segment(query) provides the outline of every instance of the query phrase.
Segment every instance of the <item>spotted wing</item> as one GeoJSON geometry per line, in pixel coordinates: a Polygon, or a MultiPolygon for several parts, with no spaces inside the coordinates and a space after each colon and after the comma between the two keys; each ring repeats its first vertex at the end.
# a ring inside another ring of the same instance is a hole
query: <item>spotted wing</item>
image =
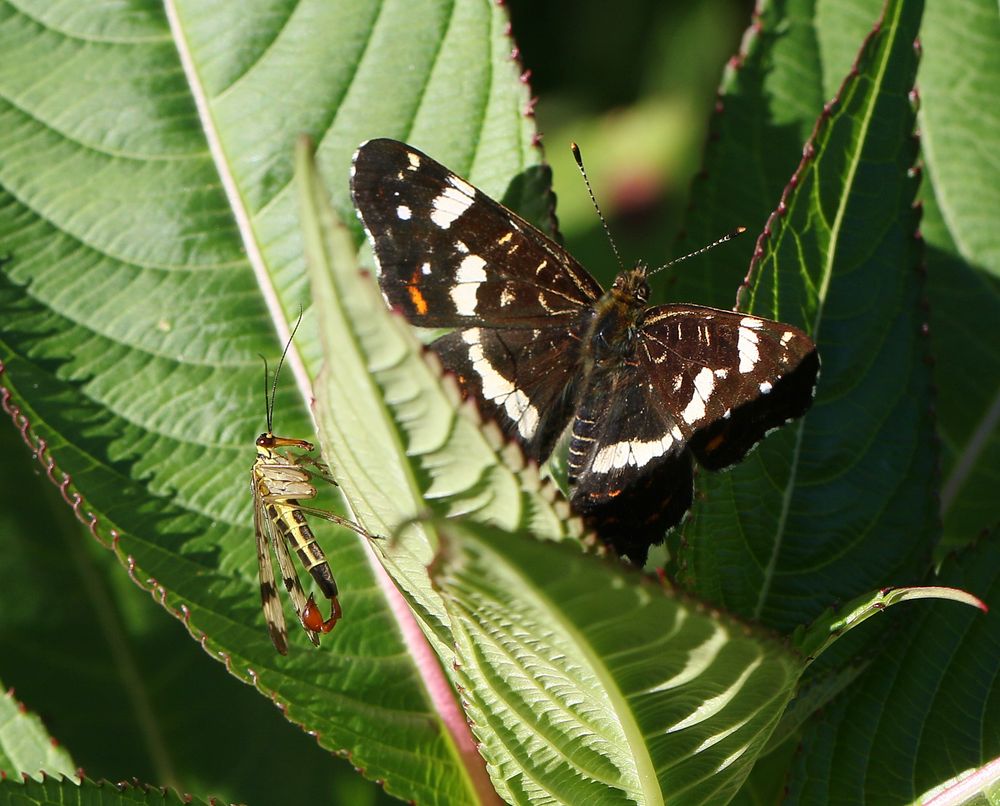
{"type": "Polygon", "coordinates": [[[716,470],[735,464],[771,430],[805,413],[811,405],[820,362],[814,343],[803,331],[790,325],[730,311],[684,305],[668,305],[649,309],[640,326],[640,364],[653,389],[651,400],[664,411],[660,416],[671,418],[697,461],[707,469],[716,470]]]}
{"type": "Polygon", "coordinates": [[[374,139],[361,145],[353,160],[351,193],[379,263],[381,288],[389,304],[404,313],[414,325],[434,327],[542,327],[572,321],[602,293],[600,286],[563,248],[507,208],[487,196],[437,162],[408,145],[390,139],[374,139]]]}
{"type": "Polygon", "coordinates": [[[541,462],[547,458],[573,414],[577,382],[581,374],[581,348],[579,330],[562,327],[550,327],[538,330],[471,328],[455,331],[435,341],[432,345],[445,367],[454,373],[465,396],[475,398],[482,414],[495,421],[524,448],[526,455],[541,462]]]}
{"type": "Polygon", "coordinates": [[[649,546],[662,540],[666,530],[680,521],[692,502],[692,466],[685,439],[669,411],[654,400],[656,390],[637,363],[631,362],[614,371],[594,374],[573,424],[569,448],[568,465],[572,507],[604,541],[641,566],[645,562],[649,546]]]}
{"type": "Polygon", "coordinates": [[[649,309],[638,327],[636,355],[615,368],[595,372],[574,422],[568,462],[573,506],[604,539],[638,563],[644,562],[650,544],[661,542],[665,531],[680,521],[692,501],[691,457],[712,471],[737,463],[770,430],[806,412],[811,404],[819,363],[814,343],[799,328],[742,314],[696,306],[672,305],[649,309]]]}
{"type": "Polygon", "coordinates": [[[252,480],[254,519],[262,608],[270,637],[277,651],[282,655],[287,654],[287,629],[280,599],[276,585],[268,543],[273,543],[275,538],[262,496],[256,474],[253,474],[252,480]]]}

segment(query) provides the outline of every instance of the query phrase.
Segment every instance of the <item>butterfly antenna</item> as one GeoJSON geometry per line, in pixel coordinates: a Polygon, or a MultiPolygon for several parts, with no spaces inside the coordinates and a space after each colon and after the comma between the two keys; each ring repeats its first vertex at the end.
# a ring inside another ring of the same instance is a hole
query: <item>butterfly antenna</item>
{"type": "Polygon", "coordinates": [[[272,385],[267,417],[268,432],[272,432],[272,425],[273,411],[279,375],[289,348],[303,318],[303,311],[300,305],[299,315],[286,343],[276,368],[272,385]]]}
{"type": "Polygon", "coordinates": [[[741,226],[730,232],[713,242],[705,246],[685,255],[676,258],[659,267],[652,271],[648,272],[648,276],[650,276],[688,259],[702,254],[716,247],[733,239],[746,231],[746,227],[741,226]]]}
{"type": "Polygon", "coordinates": [[[605,231],[609,242],[617,260],[620,271],[624,269],[623,261],[605,218],[599,206],[594,193],[585,168],[580,150],[577,144],[574,141],[571,145],[571,149],[586,186],[590,198],[605,231]]]}

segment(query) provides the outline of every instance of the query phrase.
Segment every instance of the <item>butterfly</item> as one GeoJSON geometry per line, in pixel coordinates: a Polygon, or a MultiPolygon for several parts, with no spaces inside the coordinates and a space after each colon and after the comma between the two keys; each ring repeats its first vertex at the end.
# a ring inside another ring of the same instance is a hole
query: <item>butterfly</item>
{"type": "Polygon", "coordinates": [[[772,429],[805,413],[811,405],[819,366],[817,347],[801,328],[746,314],[688,304],[649,305],[648,271],[642,264],[620,272],[608,292],[562,247],[532,225],[417,149],[389,138],[364,142],[354,155],[350,191],[379,265],[381,288],[387,303],[419,327],[454,328],[430,345],[469,396],[540,464],[549,457],[562,434],[569,429],[567,466],[571,506],[609,545],[641,566],[651,544],[661,542],[667,529],[679,522],[692,504],[693,462],[713,471],[735,464],[772,429]]]}

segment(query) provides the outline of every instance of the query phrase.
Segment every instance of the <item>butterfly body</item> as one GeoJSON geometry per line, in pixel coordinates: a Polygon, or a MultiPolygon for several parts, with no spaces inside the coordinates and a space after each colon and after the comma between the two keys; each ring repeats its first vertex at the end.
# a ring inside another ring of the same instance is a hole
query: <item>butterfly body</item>
{"type": "Polygon", "coordinates": [[[363,143],[354,158],[352,194],[378,259],[383,296],[415,325],[456,328],[431,345],[468,395],[537,461],[545,461],[568,428],[568,476],[572,505],[609,544],[638,563],[644,563],[649,546],[682,518],[692,502],[692,462],[718,470],[739,460],[771,429],[805,412],[811,403],[819,363],[814,344],[800,328],[745,314],[684,304],[649,306],[648,274],[642,265],[621,272],[607,292],[567,251],[525,221],[410,145],[383,139],[363,143]]]}

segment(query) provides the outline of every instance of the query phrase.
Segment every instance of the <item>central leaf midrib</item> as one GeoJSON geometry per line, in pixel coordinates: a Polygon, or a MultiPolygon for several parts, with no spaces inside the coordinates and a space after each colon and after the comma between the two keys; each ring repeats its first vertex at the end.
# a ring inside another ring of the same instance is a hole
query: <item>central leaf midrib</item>
{"type": "Polygon", "coordinates": [[[564,617],[564,612],[535,582],[505,556],[496,552],[484,541],[478,539],[477,544],[506,568],[506,572],[516,579],[519,598],[531,598],[535,600],[535,609],[552,614],[551,625],[565,634],[570,644],[579,649],[577,660],[591,670],[619,723],[629,748],[629,757],[634,760],[636,779],[639,783],[640,802],[646,804],[663,803],[655,766],[649,754],[647,743],[625,696],[600,656],[592,650],[590,641],[573,622],[564,617]]]}

